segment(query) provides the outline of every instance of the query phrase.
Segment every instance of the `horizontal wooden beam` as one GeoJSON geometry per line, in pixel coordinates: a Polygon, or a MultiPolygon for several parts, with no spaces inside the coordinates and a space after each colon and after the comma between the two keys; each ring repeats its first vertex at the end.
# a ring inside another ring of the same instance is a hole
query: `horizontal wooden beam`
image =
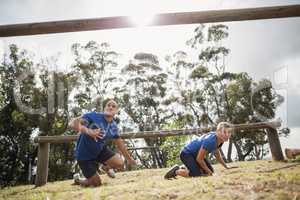
{"type": "Polygon", "coordinates": [[[147,146],[143,147],[132,147],[126,148],[131,151],[138,150],[147,150],[158,149],[158,147],[152,146],[147,146]]]}
{"type": "MultiPolygon", "coordinates": [[[[129,132],[123,133],[121,134],[121,138],[126,139],[149,138],[162,137],[177,136],[190,135],[196,134],[194,135],[199,135],[215,130],[215,127],[211,127],[207,128],[188,129],[176,130],[166,130],[156,131],[134,132],[129,132]]],[[[271,122],[263,122],[247,124],[239,124],[233,125],[233,127],[234,131],[243,130],[265,129],[269,129],[270,128],[275,129],[281,126],[281,122],[279,121],[273,121],[271,122]]],[[[78,135],[65,135],[61,136],[39,136],[35,138],[34,137],[34,142],[39,143],[63,143],[76,141],[78,139],[78,135]]]]}
{"type": "MultiPolygon", "coordinates": [[[[218,22],[241,21],[247,20],[270,19],[275,18],[298,17],[300,16],[300,5],[291,5],[287,6],[261,7],[254,8],[234,9],[215,10],[192,12],[168,13],[159,14],[154,16],[152,21],[145,26],[153,26],[172,25],[187,24],[210,23],[218,22]]],[[[0,37],[23,36],[28,35],[45,34],[56,33],[71,32],[86,31],[123,28],[135,27],[138,25],[128,16],[119,16],[115,17],[96,18],[72,20],[57,21],[34,23],[6,25],[0,26],[0,37]]]]}

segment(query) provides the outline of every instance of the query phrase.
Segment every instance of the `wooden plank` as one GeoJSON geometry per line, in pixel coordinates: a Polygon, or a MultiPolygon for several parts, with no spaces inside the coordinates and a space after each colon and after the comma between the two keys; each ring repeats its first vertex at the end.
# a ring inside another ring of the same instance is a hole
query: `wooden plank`
{"type": "MultiPolygon", "coordinates": [[[[121,134],[121,138],[126,139],[147,138],[164,137],[186,135],[191,135],[195,134],[198,135],[206,133],[210,131],[215,130],[216,127],[210,127],[208,128],[184,129],[180,130],[166,130],[156,131],[134,132],[129,132],[123,133],[121,134]]],[[[239,124],[233,125],[234,131],[241,130],[265,129],[272,128],[277,128],[281,126],[281,122],[279,121],[273,121],[271,122],[263,122],[247,124],[239,124]]],[[[65,136],[39,136],[34,139],[34,142],[39,143],[59,143],[72,142],[77,140],[78,139],[78,135],[67,135],[69,136],[63,135],[65,136]]]]}
{"type": "MultiPolygon", "coordinates": [[[[159,14],[154,16],[152,22],[147,25],[149,26],[175,25],[182,24],[214,23],[217,22],[242,21],[247,20],[270,19],[277,18],[296,17],[300,17],[300,4],[295,5],[281,6],[265,7],[234,9],[215,10],[192,12],[168,13],[159,14]]],[[[69,20],[59,21],[55,21],[35,23],[31,23],[7,25],[0,26],[0,37],[23,36],[27,35],[46,34],[55,33],[72,32],[85,31],[98,30],[122,28],[128,28],[137,26],[129,16],[119,16],[115,17],[94,18],[86,19],[69,20]]]]}
{"type": "Polygon", "coordinates": [[[37,172],[35,182],[35,186],[42,186],[46,184],[47,183],[48,173],[49,156],[50,144],[48,143],[39,143],[38,154],[37,172]]]}
{"type": "Polygon", "coordinates": [[[151,146],[146,146],[144,147],[129,147],[126,149],[130,151],[141,150],[146,150],[157,149],[157,147],[151,146]]]}

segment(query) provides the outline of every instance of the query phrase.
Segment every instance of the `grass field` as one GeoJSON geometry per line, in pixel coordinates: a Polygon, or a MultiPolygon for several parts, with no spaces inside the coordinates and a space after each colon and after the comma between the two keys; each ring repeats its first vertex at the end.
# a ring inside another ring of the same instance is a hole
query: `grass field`
{"type": "Polygon", "coordinates": [[[97,188],[85,188],[78,186],[70,185],[74,182],[71,180],[49,183],[45,186],[36,188],[32,185],[20,186],[5,188],[0,191],[0,199],[15,200],[69,200],[73,199],[80,200],[104,199],[129,200],[141,200],[174,199],[182,200],[219,199],[223,200],[230,199],[265,199],[300,200],[300,163],[295,163],[267,161],[250,161],[246,162],[238,162],[231,164],[239,167],[239,168],[228,170],[223,169],[220,165],[215,165],[215,175],[210,177],[190,178],[179,178],[172,180],[164,180],[163,176],[167,169],[155,169],[116,173],[118,178],[112,179],[108,178],[106,175],[102,175],[103,185],[97,188]]]}

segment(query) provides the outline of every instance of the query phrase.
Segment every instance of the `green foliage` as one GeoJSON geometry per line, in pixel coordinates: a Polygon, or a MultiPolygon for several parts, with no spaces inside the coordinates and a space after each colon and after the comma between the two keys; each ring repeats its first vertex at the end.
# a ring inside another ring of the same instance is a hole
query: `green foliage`
{"type": "MultiPolygon", "coordinates": [[[[134,59],[122,68],[123,77],[127,80],[118,92],[117,96],[121,105],[122,110],[126,113],[127,117],[122,120],[128,123],[134,123],[137,127],[139,131],[156,130],[161,129],[163,124],[173,115],[172,113],[164,114],[167,110],[163,103],[163,101],[166,96],[166,82],[168,77],[161,69],[157,56],[149,53],[145,53],[141,52],[134,55],[134,59]]],[[[156,155],[153,153],[153,161],[151,163],[154,168],[157,162],[158,167],[166,166],[166,158],[159,149],[156,155]]],[[[160,146],[165,139],[162,138],[145,139],[147,146],[160,146]]],[[[143,158],[141,154],[139,158],[143,158]]],[[[142,161],[140,162],[144,163],[146,162],[142,161]]]]}
{"type": "MultiPolygon", "coordinates": [[[[162,151],[166,154],[167,160],[167,166],[169,167],[175,164],[180,164],[181,162],[179,155],[181,150],[189,138],[189,136],[177,136],[173,137],[170,137],[166,138],[161,146],[162,151]]],[[[172,129],[170,130],[182,129],[186,123],[186,122],[183,117],[179,120],[177,120],[170,124],[164,126],[164,129],[172,129]]],[[[185,119],[188,119],[189,116],[186,116],[185,119]]]]}
{"type": "MultiPolygon", "coordinates": [[[[191,77],[193,89],[179,88],[181,96],[182,102],[179,103],[185,107],[185,113],[192,113],[198,126],[206,126],[210,124],[216,124],[220,121],[228,121],[232,123],[246,123],[264,121],[274,118],[276,108],[284,99],[275,92],[270,81],[264,79],[258,82],[253,81],[251,77],[246,73],[231,73],[226,71],[225,64],[225,59],[231,51],[221,44],[228,36],[228,27],[223,25],[215,25],[207,26],[201,25],[195,29],[194,37],[186,43],[199,52],[199,63],[193,63],[192,71],[189,77],[191,77]]],[[[246,131],[242,132],[240,131],[233,136],[230,142],[227,159],[231,161],[231,150],[232,144],[236,148],[239,160],[250,159],[262,159],[268,152],[266,148],[267,139],[264,131],[246,131]]],[[[178,67],[177,71],[186,67],[177,64],[181,62],[176,61],[174,65],[178,67]]],[[[182,57],[181,64],[184,60],[184,57],[182,57]]]]}
{"type": "Polygon", "coordinates": [[[182,149],[186,142],[188,138],[188,136],[177,136],[175,137],[170,137],[166,138],[166,139],[161,146],[162,151],[166,153],[167,160],[166,164],[168,168],[169,167],[175,164],[180,164],[181,162],[180,158],[179,157],[181,149],[182,149]]]}
{"type": "MultiPolygon", "coordinates": [[[[17,183],[21,183],[26,181],[27,169],[29,162],[29,158],[33,151],[33,147],[31,146],[30,139],[31,132],[35,126],[31,124],[29,116],[19,110],[15,102],[15,96],[12,92],[16,85],[16,78],[22,71],[27,70],[31,67],[32,63],[27,56],[26,51],[20,52],[16,45],[11,45],[10,48],[9,60],[7,57],[0,66],[0,78],[1,76],[0,87],[2,103],[0,114],[0,186],[13,185],[17,183]]],[[[31,82],[24,82],[23,87],[24,89],[31,82]]]]}
{"type": "Polygon", "coordinates": [[[72,67],[74,71],[72,73],[78,78],[76,86],[76,93],[74,98],[77,105],[79,109],[85,109],[90,110],[96,108],[101,111],[102,105],[97,105],[96,101],[97,102],[105,100],[105,95],[112,91],[113,91],[112,83],[116,81],[116,77],[115,70],[117,68],[118,64],[116,60],[119,56],[117,52],[111,50],[109,43],[103,43],[99,44],[95,41],[91,41],[84,45],[76,43],[72,45],[72,51],[75,57],[75,63],[72,67]]]}
{"type": "Polygon", "coordinates": [[[51,170],[48,176],[48,180],[51,181],[70,179],[73,177],[74,169],[74,156],[73,152],[75,148],[75,144],[73,143],[67,143],[63,144],[56,144],[51,146],[51,155],[49,159],[49,169],[51,170]]]}
{"type": "Polygon", "coordinates": [[[208,67],[205,67],[200,65],[196,67],[192,72],[190,76],[190,78],[194,79],[198,79],[205,78],[209,76],[209,72],[207,68],[208,67]]]}
{"type": "MultiPolygon", "coordinates": [[[[0,116],[1,158],[0,163],[1,177],[1,181],[0,185],[4,186],[12,184],[23,183],[27,181],[29,164],[34,165],[34,161],[37,153],[36,148],[32,143],[31,138],[33,131],[38,132],[39,135],[59,135],[65,132],[67,123],[68,111],[68,100],[70,85],[75,81],[71,74],[51,72],[45,69],[36,69],[37,73],[33,73],[33,68],[37,66],[28,55],[26,51],[19,50],[16,45],[11,45],[9,55],[0,66],[0,73],[1,77],[0,86],[1,96],[2,102],[0,116]],[[48,99],[54,97],[50,108],[48,99]],[[48,94],[49,88],[53,89],[54,94],[48,94]],[[48,75],[52,74],[52,81],[48,75]],[[62,96],[55,95],[62,92],[62,96]]],[[[51,148],[50,155],[50,160],[57,159],[65,159],[64,163],[73,162],[73,153],[74,145],[70,144],[66,144],[60,149],[55,149],[59,153],[54,153],[54,149],[51,148]],[[64,150],[70,152],[69,157],[63,154],[64,150]]],[[[52,180],[56,180],[55,177],[63,176],[72,170],[66,165],[63,172],[56,174],[52,180]]],[[[52,165],[50,165],[50,171],[54,170],[52,165]]]]}

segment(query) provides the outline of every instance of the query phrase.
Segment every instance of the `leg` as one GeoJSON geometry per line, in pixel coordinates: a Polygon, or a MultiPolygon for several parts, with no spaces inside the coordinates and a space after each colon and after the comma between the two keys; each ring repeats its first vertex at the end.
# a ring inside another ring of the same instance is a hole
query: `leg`
{"type": "Polygon", "coordinates": [[[177,164],[175,165],[168,170],[168,171],[164,176],[165,179],[168,179],[175,178],[177,174],[177,172],[180,168],[177,164]]]}
{"type": "Polygon", "coordinates": [[[181,169],[183,168],[179,169],[175,172],[176,174],[176,175],[184,177],[189,177],[189,173],[190,173],[188,169],[181,169]]]}
{"type": "Polygon", "coordinates": [[[106,146],[104,146],[104,147],[97,159],[99,162],[104,164],[107,170],[111,168],[114,169],[122,169],[124,165],[124,161],[116,154],[106,146]]]}
{"type": "Polygon", "coordinates": [[[110,158],[103,163],[105,164],[107,168],[119,169],[123,169],[124,165],[124,161],[116,154],[110,158]]]}
{"type": "Polygon", "coordinates": [[[96,174],[91,177],[90,177],[86,179],[77,179],[76,178],[75,183],[80,185],[86,187],[90,186],[97,187],[101,185],[101,181],[100,177],[98,173],[96,173],[96,174]]]}
{"type": "Polygon", "coordinates": [[[96,160],[90,160],[86,161],[78,161],[79,166],[83,174],[86,178],[87,179],[75,179],[75,184],[78,184],[84,186],[91,186],[96,187],[101,185],[101,180],[99,175],[97,172],[98,164],[96,160]]]}
{"type": "Polygon", "coordinates": [[[198,163],[194,157],[193,155],[187,153],[181,152],[180,157],[181,161],[184,163],[188,170],[185,172],[178,172],[184,175],[188,172],[188,176],[193,177],[202,176],[204,175],[203,171],[200,167],[198,163]]]}

